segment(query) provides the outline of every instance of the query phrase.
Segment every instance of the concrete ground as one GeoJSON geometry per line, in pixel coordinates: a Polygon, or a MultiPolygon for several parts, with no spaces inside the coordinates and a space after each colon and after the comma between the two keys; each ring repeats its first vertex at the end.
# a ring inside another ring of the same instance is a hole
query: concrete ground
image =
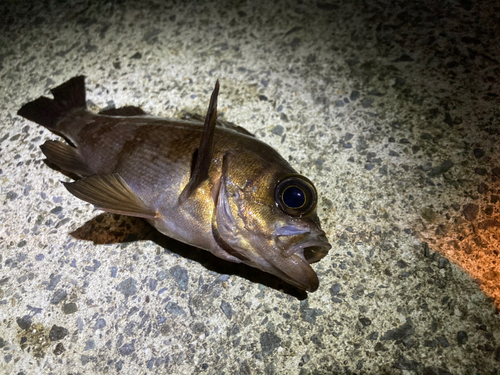
{"type": "Polygon", "coordinates": [[[39,1],[7,0],[0,4],[0,351],[0,373],[5,374],[364,374],[498,374],[500,367],[500,324],[496,308],[500,303],[499,237],[500,233],[500,85],[500,3],[464,0],[404,2],[370,1],[320,2],[254,1],[39,1]],[[333,246],[330,255],[314,266],[320,278],[320,290],[307,295],[247,267],[237,267],[157,234],[144,221],[101,213],[68,193],[59,181],[67,178],[44,165],[39,145],[56,135],[15,115],[20,106],[79,73],[87,76],[88,104],[92,110],[133,104],[159,116],[181,116],[183,112],[204,112],[216,78],[221,80],[219,107],[224,118],[241,125],[278,150],[299,171],[315,182],[320,193],[319,215],[333,246]]]}

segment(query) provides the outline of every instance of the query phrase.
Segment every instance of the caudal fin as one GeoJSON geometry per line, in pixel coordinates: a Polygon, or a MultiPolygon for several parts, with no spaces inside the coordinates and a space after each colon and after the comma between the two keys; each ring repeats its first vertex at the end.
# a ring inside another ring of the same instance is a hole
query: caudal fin
{"type": "Polygon", "coordinates": [[[50,91],[55,99],[51,99],[42,96],[35,100],[24,105],[16,114],[41,125],[58,134],[57,125],[58,121],[64,117],[69,112],[78,108],[86,108],[86,101],[84,76],[78,76],[71,79],[50,91]]]}

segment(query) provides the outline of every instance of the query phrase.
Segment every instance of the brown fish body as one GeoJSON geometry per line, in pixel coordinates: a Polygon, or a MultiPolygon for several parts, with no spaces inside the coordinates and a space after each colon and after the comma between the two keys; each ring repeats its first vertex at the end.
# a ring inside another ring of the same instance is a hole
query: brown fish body
{"type": "Polygon", "coordinates": [[[275,150],[235,125],[216,126],[216,92],[213,96],[205,123],[197,120],[178,120],[148,116],[140,108],[130,107],[95,114],[85,110],[85,100],[82,96],[83,77],[76,77],[52,91],[55,99],[40,98],[23,106],[19,114],[44,126],[65,138],[69,145],[56,141],[49,141],[41,147],[49,162],[77,179],[76,183],[65,184],[70,192],[104,210],[145,218],[161,232],[172,238],[209,251],[219,257],[232,262],[243,262],[275,275],[302,289],[313,291],[318,287],[317,277],[309,264],[322,258],[330,248],[313,207],[307,214],[287,214],[276,201],[276,188],[285,179],[301,178],[297,185],[306,184],[302,189],[316,193],[311,183],[296,172],[275,150]]]}

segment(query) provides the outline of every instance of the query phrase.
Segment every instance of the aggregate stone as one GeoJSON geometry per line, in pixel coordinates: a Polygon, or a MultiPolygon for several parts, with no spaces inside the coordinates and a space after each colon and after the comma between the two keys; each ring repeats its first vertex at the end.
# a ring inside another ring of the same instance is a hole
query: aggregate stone
{"type": "Polygon", "coordinates": [[[106,320],[102,318],[98,318],[100,319],[97,319],[95,324],[94,327],[95,330],[99,329],[103,329],[106,325],[106,320]]]}
{"type": "Polygon", "coordinates": [[[415,329],[412,323],[411,318],[407,318],[405,323],[397,328],[395,329],[389,330],[384,333],[381,338],[381,340],[398,340],[407,338],[410,336],[414,335],[415,329]]]}
{"type": "Polygon", "coordinates": [[[49,337],[51,341],[57,341],[61,340],[69,334],[68,329],[55,325],[53,325],[49,333],[49,337]]]}
{"type": "Polygon", "coordinates": [[[189,277],[188,273],[186,269],[180,266],[174,266],[169,272],[174,278],[181,289],[182,290],[186,291],[188,286],[189,281],[189,277]]]}
{"type": "Polygon", "coordinates": [[[125,297],[129,297],[133,295],[137,292],[137,282],[134,278],[130,277],[120,283],[117,287],[117,290],[122,293],[125,297]]]}
{"type": "Polygon", "coordinates": [[[85,345],[84,350],[85,351],[91,350],[95,349],[95,341],[93,340],[88,340],[85,345]]]}
{"type": "Polygon", "coordinates": [[[479,207],[478,205],[473,203],[470,203],[463,206],[463,213],[466,220],[470,221],[474,221],[476,218],[479,212],[479,207]]]}
{"type": "Polygon", "coordinates": [[[74,302],[70,302],[72,303],[68,303],[64,305],[63,304],[62,311],[66,314],[72,314],[78,311],[78,307],[76,303],[74,302]]]}
{"type": "Polygon", "coordinates": [[[277,335],[271,332],[265,332],[260,335],[260,342],[262,349],[262,353],[266,356],[270,354],[277,348],[280,346],[281,340],[277,335]]]}
{"type": "Polygon", "coordinates": [[[463,331],[459,331],[458,333],[457,331],[457,340],[458,344],[462,345],[466,343],[468,341],[468,337],[467,332],[463,331]]]}
{"type": "Polygon", "coordinates": [[[131,355],[134,351],[135,353],[135,346],[134,342],[130,343],[125,344],[118,349],[120,355],[125,356],[131,355]]]}
{"type": "Polygon", "coordinates": [[[168,302],[167,306],[165,308],[166,311],[176,316],[186,316],[186,313],[184,309],[176,303],[174,302],[168,302]]]}
{"type": "Polygon", "coordinates": [[[66,291],[62,289],[59,289],[55,291],[50,301],[50,303],[56,305],[62,301],[67,297],[67,293],[66,291]]]}
{"type": "Polygon", "coordinates": [[[16,318],[16,321],[18,325],[21,329],[26,330],[30,327],[32,322],[32,318],[30,316],[26,315],[21,318],[16,318]]]}

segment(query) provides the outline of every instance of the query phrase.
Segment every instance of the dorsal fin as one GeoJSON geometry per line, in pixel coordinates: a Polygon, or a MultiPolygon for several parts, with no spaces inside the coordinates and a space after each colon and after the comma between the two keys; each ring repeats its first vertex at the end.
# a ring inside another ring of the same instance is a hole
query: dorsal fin
{"type": "Polygon", "coordinates": [[[137,116],[146,115],[148,114],[141,109],[141,108],[133,106],[123,106],[125,107],[107,109],[99,112],[100,115],[115,116],[137,116]]]}
{"type": "MultiPolygon", "coordinates": [[[[232,122],[220,119],[217,119],[216,124],[218,126],[222,128],[230,129],[249,136],[255,137],[255,135],[251,133],[244,128],[232,122]]],[[[196,114],[186,113],[183,119],[204,122],[204,119],[202,115],[196,114]]]]}
{"type": "Polygon", "coordinates": [[[204,127],[196,158],[189,182],[187,183],[179,197],[179,205],[186,201],[202,182],[208,178],[208,174],[213,155],[215,129],[217,121],[217,101],[219,89],[219,81],[217,80],[213,91],[211,97],[204,123],[204,127]]]}

